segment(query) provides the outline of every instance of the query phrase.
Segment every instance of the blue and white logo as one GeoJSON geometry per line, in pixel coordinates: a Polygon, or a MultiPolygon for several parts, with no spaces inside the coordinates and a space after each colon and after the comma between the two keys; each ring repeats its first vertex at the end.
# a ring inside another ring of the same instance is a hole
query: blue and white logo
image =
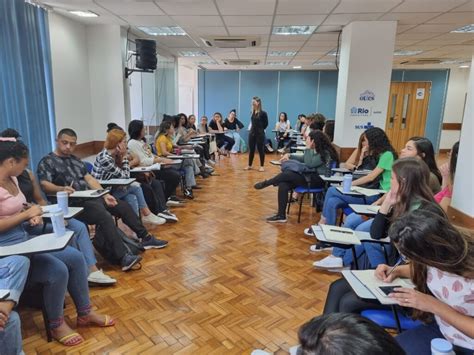
{"type": "Polygon", "coordinates": [[[355,106],[351,108],[350,115],[353,116],[369,116],[370,112],[370,110],[366,108],[356,107],[355,106]]]}
{"type": "Polygon", "coordinates": [[[367,122],[367,124],[363,124],[355,125],[355,129],[360,129],[367,130],[367,129],[375,127],[375,126],[372,125],[371,122],[367,122]]]}
{"type": "Polygon", "coordinates": [[[360,101],[374,101],[375,99],[375,95],[372,91],[366,90],[364,92],[360,94],[360,98],[359,96],[360,101]]]}

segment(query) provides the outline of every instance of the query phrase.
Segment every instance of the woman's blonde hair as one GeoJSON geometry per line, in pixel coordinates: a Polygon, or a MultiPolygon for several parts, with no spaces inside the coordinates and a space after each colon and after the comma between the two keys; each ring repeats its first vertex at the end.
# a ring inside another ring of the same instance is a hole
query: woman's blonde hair
{"type": "Polygon", "coordinates": [[[252,106],[253,112],[253,114],[258,113],[261,111],[262,111],[262,106],[261,99],[257,96],[255,96],[251,99],[257,102],[258,103],[258,107],[257,110],[254,110],[252,106]]]}

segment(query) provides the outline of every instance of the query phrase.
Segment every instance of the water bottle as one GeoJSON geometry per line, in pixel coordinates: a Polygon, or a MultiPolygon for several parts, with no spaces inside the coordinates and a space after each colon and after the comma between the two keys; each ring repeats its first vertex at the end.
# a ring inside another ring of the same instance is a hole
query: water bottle
{"type": "Polygon", "coordinates": [[[351,191],[352,179],[353,178],[351,174],[345,174],[343,180],[343,192],[348,193],[351,191]]]}
{"type": "Polygon", "coordinates": [[[68,193],[64,191],[60,191],[58,192],[57,193],[57,202],[58,206],[62,211],[64,215],[67,215],[69,213],[68,208],[68,193]]]}
{"type": "Polygon", "coordinates": [[[51,222],[53,227],[53,231],[56,236],[59,237],[63,236],[66,232],[64,217],[63,211],[58,206],[58,208],[51,211],[51,222]]]}
{"type": "Polygon", "coordinates": [[[455,355],[454,351],[453,350],[453,345],[448,341],[442,338],[436,338],[431,340],[431,354],[434,355],[455,355]]]}

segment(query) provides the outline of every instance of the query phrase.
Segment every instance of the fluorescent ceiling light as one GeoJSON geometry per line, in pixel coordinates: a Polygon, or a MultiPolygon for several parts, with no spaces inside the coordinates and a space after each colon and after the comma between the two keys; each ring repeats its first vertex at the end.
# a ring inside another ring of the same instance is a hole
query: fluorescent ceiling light
{"type": "Polygon", "coordinates": [[[277,26],[273,27],[272,34],[275,35],[309,35],[313,33],[316,28],[316,26],[301,25],[298,25],[294,26],[277,26]]]}
{"type": "Polygon", "coordinates": [[[460,65],[459,68],[468,68],[471,66],[467,65],[460,65]]]}
{"type": "Polygon", "coordinates": [[[138,29],[149,35],[158,36],[186,36],[186,33],[181,27],[177,26],[139,26],[138,29]]]}
{"type": "Polygon", "coordinates": [[[452,31],[450,32],[453,33],[474,33],[474,24],[470,24],[459,28],[452,31]]]}
{"type": "Polygon", "coordinates": [[[99,17],[99,15],[93,12],[88,10],[84,11],[78,10],[69,10],[68,12],[77,16],[81,17],[90,18],[99,17]]]}
{"type": "Polygon", "coordinates": [[[274,66],[285,66],[289,64],[289,62],[287,61],[283,61],[279,62],[268,62],[267,65],[274,66]]]}
{"type": "Polygon", "coordinates": [[[297,52],[295,51],[271,51],[269,54],[269,56],[277,56],[288,57],[295,56],[297,52]]]}
{"type": "Polygon", "coordinates": [[[396,56],[410,56],[417,55],[423,53],[423,51],[421,50],[398,50],[394,52],[395,57],[396,56]]]}
{"type": "Polygon", "coordinates": [[[293,66],[293,69],[300,69],[303,67],[301,66],[293,66]]]}
{"type": "Polygon", "coordinates": [[[439,63],[441,64],[462,64],[467,62],[466,60],[452,59],[447,59],[449,60],[444,60],[439,63]]]}
{"type": "Polygon", "coordinates": [[[328,55],[335,56],[339,55],[338,54],[336,49],[332,50],[331,51],[326,54],[328,55]]]}
{"type": "Polygon", "coordinates": [[[312,64],[315,66],[324,66],[335,65],[335,63],[331,61],[317,61],[312,64]]]}
{"type": "Polygon", "coordinates": [[[207,56],[207,53],[203,51],[180,51],[182,52],[178,52],[184,57],[194,57],[207,56]]]}
{"type": "Polygon", "coordinates": [[[207,61],[202,61],[196,62],[196,64],[201,65],[215,65],[219,63],[213,60],[209,60],[207,61]]]}

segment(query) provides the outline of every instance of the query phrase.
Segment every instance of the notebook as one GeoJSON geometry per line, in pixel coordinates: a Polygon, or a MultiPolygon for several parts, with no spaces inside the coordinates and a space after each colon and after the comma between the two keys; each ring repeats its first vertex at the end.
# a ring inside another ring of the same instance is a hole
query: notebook
{"type": "Polygon", "coordinates": [[[272,160],[271,159],[270,164],[279,166],[281,165],[281,161],[277,160],[272,160]]]}
{"type": "Polygon", "coordinates": [[[322,225],[321,228],[327,241],[335,243],[347,244],[360,245],[361,243],[359,239],[353,230],[348,228],[334,226],[328,225],[322,225]]]}

